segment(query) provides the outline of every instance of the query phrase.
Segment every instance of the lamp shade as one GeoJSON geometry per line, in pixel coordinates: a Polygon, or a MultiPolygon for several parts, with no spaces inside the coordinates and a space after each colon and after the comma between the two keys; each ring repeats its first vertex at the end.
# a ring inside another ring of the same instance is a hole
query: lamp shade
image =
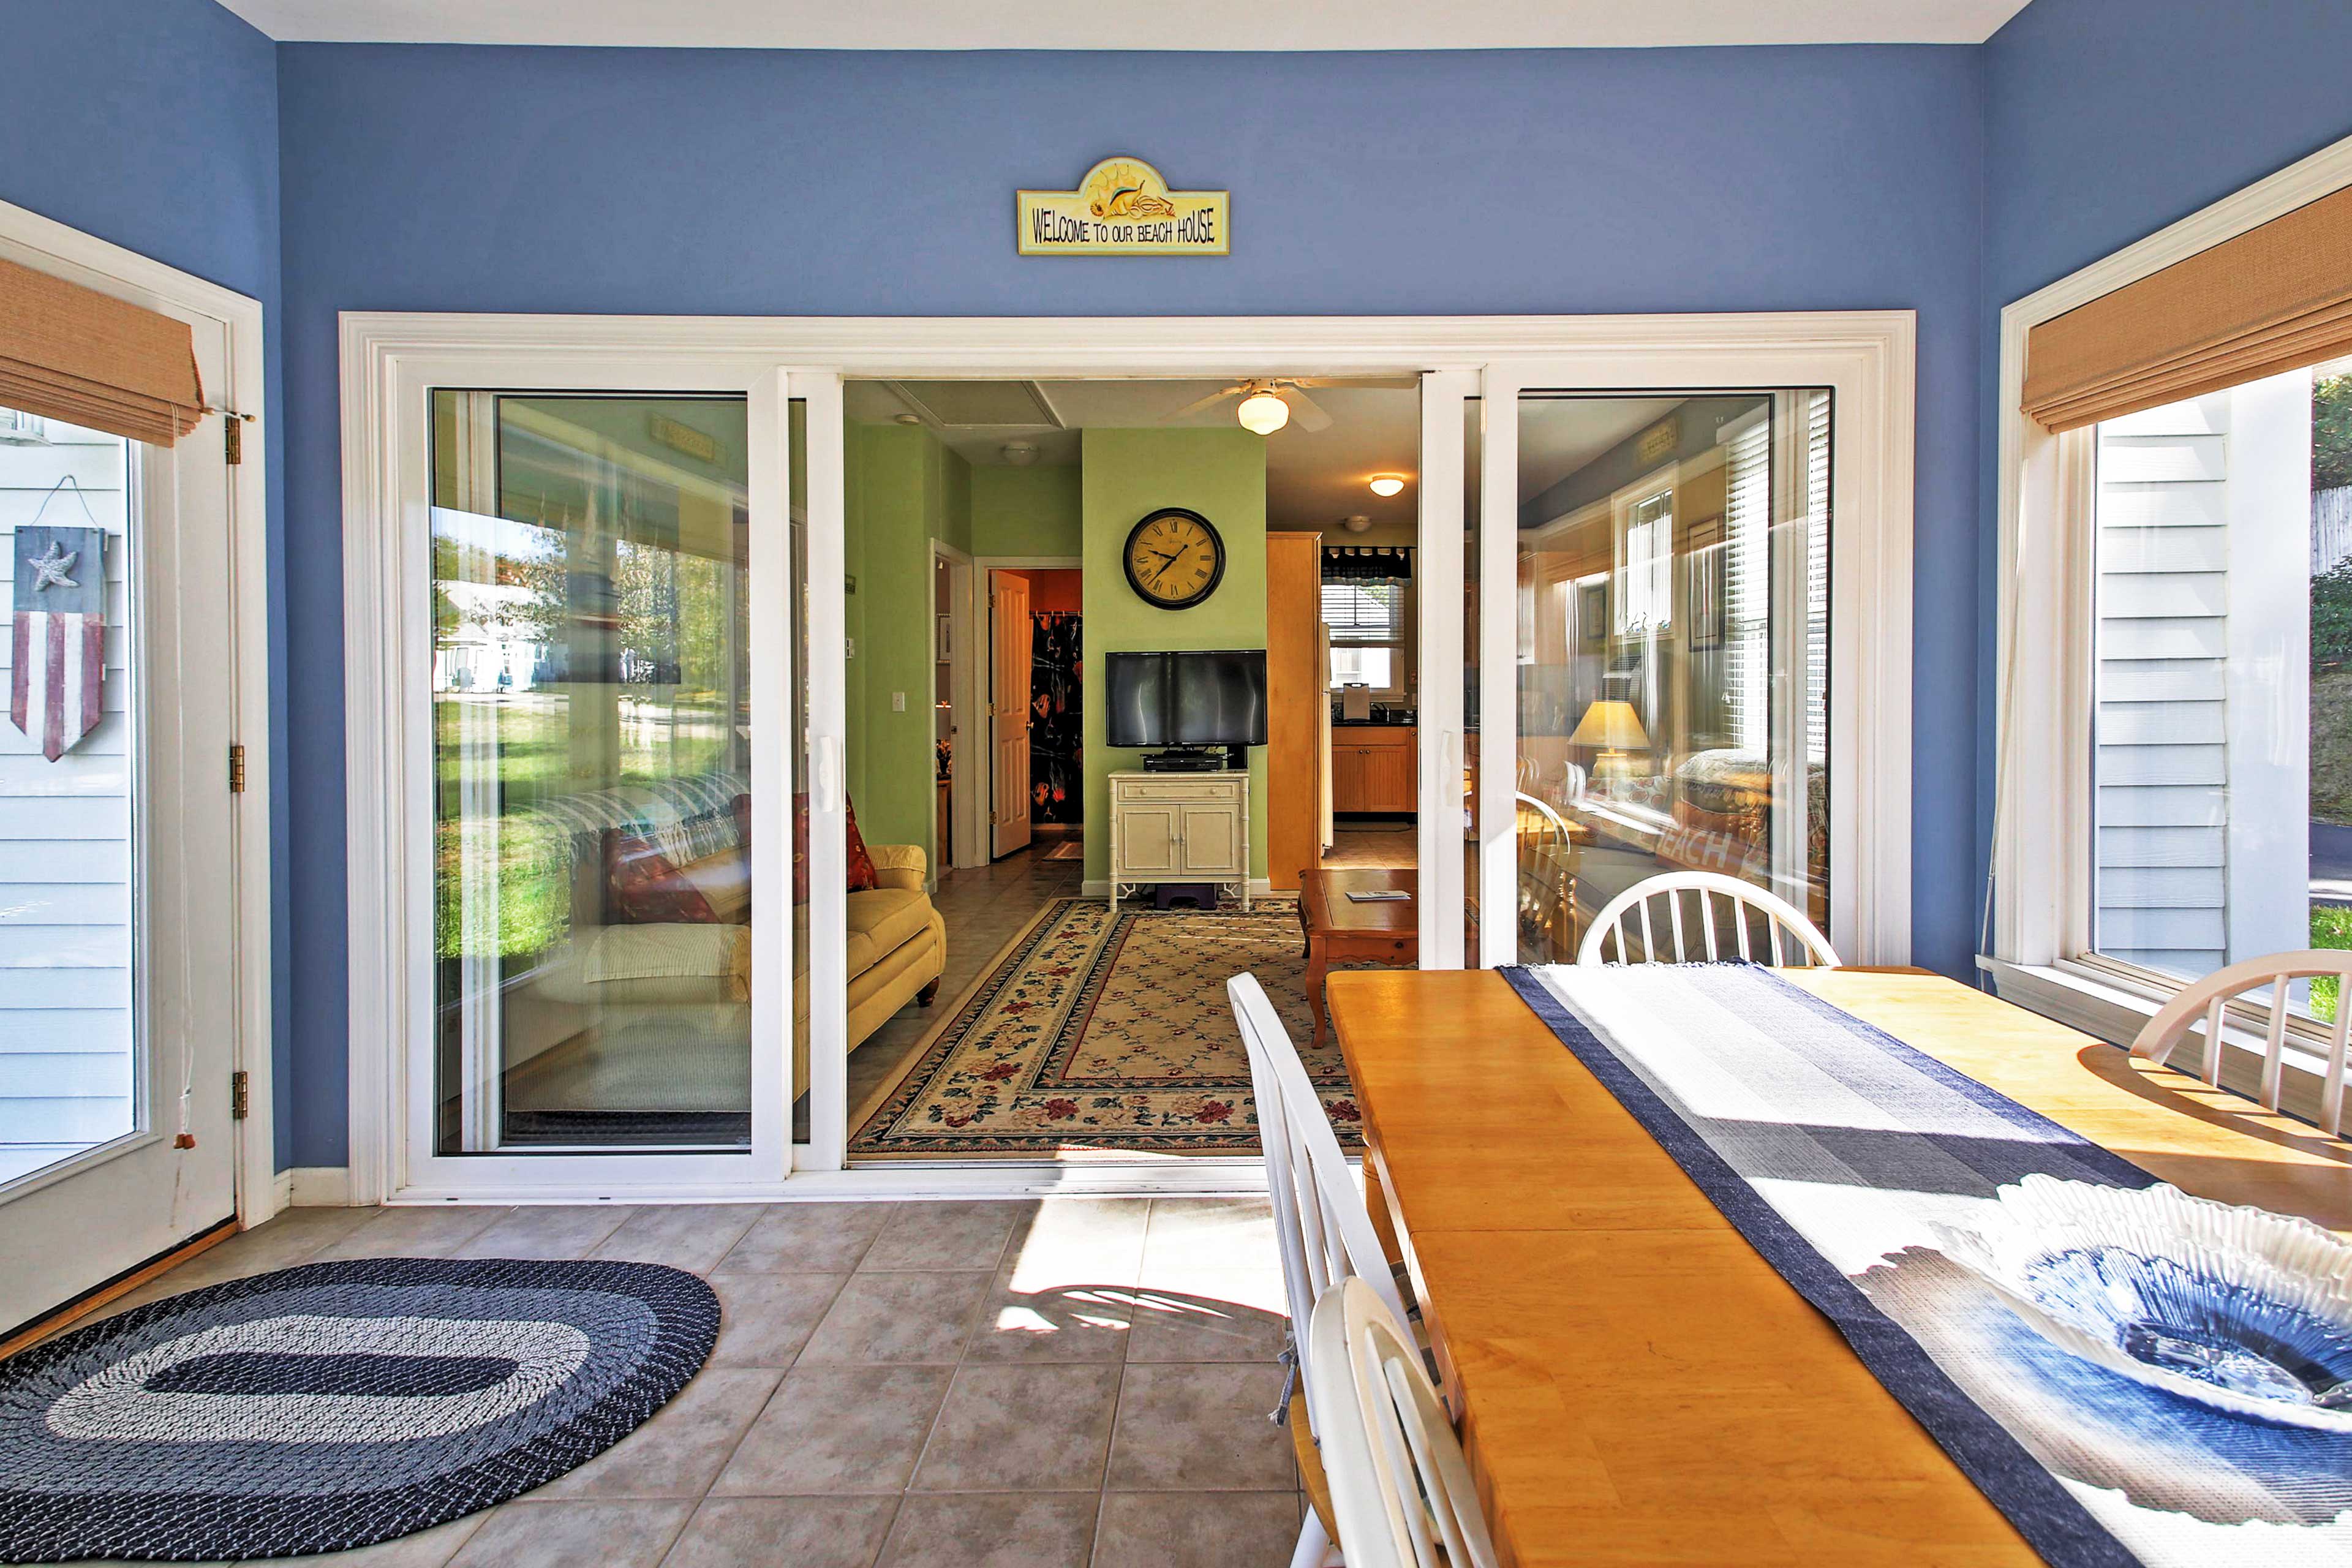
{"type": "Polygon", "coordinates": [[[1606,751],[1647,750],[1650,742],[1635,710],[1627,700],[1603,699],[1591,703],[1570,739],[1570,744],[1600,748],[1606,751]]]}
{"type": "Polygon", "coordinates": [[[1267,437],[1284,427],[1288,421],[1290,411],[1286,401],[1270,390],[1259,390],[1243,401],[1237,410],[1238,423],[1254,433],[1267,437]]]}

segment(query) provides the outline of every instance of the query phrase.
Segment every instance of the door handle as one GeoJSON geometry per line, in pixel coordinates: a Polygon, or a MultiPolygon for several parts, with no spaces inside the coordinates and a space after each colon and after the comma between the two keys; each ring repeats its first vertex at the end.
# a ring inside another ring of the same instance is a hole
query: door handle
{"type": "Polygon", "coordinates": [[[841,742],[837,736],[820,737],[818,743],[816,779],[819,809],[829,812],[842,809],[841,742]]]}

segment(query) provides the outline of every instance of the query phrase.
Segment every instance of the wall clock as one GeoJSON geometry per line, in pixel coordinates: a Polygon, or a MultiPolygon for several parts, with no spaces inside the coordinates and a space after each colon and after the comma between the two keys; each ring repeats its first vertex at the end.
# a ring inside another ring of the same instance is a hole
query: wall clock
{"type": "Polygon", "coordinates": [[[1162,508],[1146,515],[1129,532],[1123,553],[1126,576],[1138,595],[1148,603],[1172,611],[1202,604],[1217,588],[1226,566],[1225,546],[1216,529],[1202,515],[1183,508],[1162,508]]]}

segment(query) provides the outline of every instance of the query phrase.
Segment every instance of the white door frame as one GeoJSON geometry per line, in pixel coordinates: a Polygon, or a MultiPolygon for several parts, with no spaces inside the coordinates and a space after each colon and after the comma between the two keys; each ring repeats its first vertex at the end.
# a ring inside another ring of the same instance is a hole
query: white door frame
{"type": "MultiPolygon", "coordinates": [[[[1902,964],[1910,962],[1911,895],[1914,321],[1907,311],[1862,316],[1851,336],[1657,345],[1607,343],[1573,353],[1524,355],[1488,363],[1481,379],[1480,690],[1478,858],[1482,909],[1516,907],[1515,794],[1518,679],[1517,613],[1495,613],[1517,603],[1518,537],[1518,397],[1528,390],[1650,394],[1727,387],[1832,389],[1832,462],[1829,750],[1831,940],[1857,964],[1902,964]]],[[[1482,921],[1478,960],[1486,966],[1517,963],[1515,921],[1482,921]]]]}
{"type": "MultiPolygon", "coordinates": [[[[992,661],[988,668],[992,671],[994,624],[993,602],[988,588],[992,573],[1001,571],[1083,570],[1083,557],[1066,555],[985,555],[973,558],[977,574],[977,634],[991,650],[992,661]]],[[[984,736],[991,763],[985,787],[979,793],[980,858],[971,863],[984,866],[993,859],[994,787],[993,750],[993,717],[988,714],[984,736]]],[[[975,674],[975,691],[983,692],[989,689],[987,682],[975,674]]]]}
{"type": "MultiPolygon", "coordinates": [[[[1223,377],[1262,375],[1418,376],[1433,370],[1485,374],[1493,384],[1532,384],[1517,367],[1573,365],[1579,387],[1832,384],[1857,394],[1840,409],[1840,514],[1871,587],[1845,573],[1857,609],[1844,624],[1853,681],[1841,682],[1833,721],[1849,742],[1832,786],[1843,820],[1834,832],[1844,876],[1873,879],[1869,921],[1853,950],[1889,963],[1907,958],[1909,932],[1910,562],[1916,318],[1910,310],[1556,317],[868,318],[653,317],[347,312],[341,318],[345,484],[347,698],[351,758],[351,1185],[354,1202],[427,1195],[396,1180],[385,1089],[396,1037],[387,1026],[409,978],[385,913],[410,897],[384,763],[400,735],[379,678],[398,668],[403,628],[383,607],[400,595],[396,560],[383,558],[385,409],[406,365],[536,364],[534,385],[709,390],[747,386],[777,365],[812,366],[853,378],[1223,377]],[[1862,808],[1881,814],[1864,835],[1853,826],[1862,808]]],[[[741,1189],[740,1196],[838,1196],[853,1176],[887,1187],[889,1173],[846,1173],[842,1178],[741,1189]]],[[[1423,740],[1423,812],[1438,805],[1433,732],[1423,740]]],[[[1199,1190],[1202,1177],[1170,1168],[1169,1190],[1199,1190]]],[[[1037,1173],[1005,1172],[1006,1190],[1034,1190],[1037,1173]]],[[[937,1175],[910,1177],[913,1186],[945,1185],[937,1175]]],[[[1424,636],[1424,672],[1440,653],[1424,636]]],[[[667,1195],[637,1177],[637,1195],[667,1195]]]]}
{"type": "MultiPolygon", "coordinates": [[[[269,727],[268,467],[270,427],[265,396],[263,310],[258,301],[10,204],[0,203],[0,257],[224,335],[226,363],[221,383],[204,389],[214,405],[243,415],[241,462],[229,469],[230,601],[239,636],[234,637],[231,730],[245,748],[246,785],[232,812],[230,854],[237,884],[234,906],[236,1013],[233,1070],[246,1073],[247,1117],[235,1125],[234,1169],[237,1218],[247,1227],[269,1219],[287,1201],[275,1154],[276,1102],[271,1047],[273,952],[269,829],[273,764],[269,727]]],[[[17,1190],[22,1192],[65,1178],[123,1152],[124,1140],[54,1166],[17,1190]]],[[[209,417],[184,439],[194,442],[224,440],[222,421],[209,417]]],[[[157,1117],[135,1139],[170,1137],[170,1129],[157,1117]]],[[[195,1094],[226,1096],[228,1085],[199,1083],[195,1094]]]]}

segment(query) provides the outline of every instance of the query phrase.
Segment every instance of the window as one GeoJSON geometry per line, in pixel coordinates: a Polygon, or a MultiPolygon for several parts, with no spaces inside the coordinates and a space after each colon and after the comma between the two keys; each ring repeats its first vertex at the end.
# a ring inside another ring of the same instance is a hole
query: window
{"type": "Polygon", "coordinates": [[[1674,559],[1674,493],[1670,489],[1641,500],[1631,508],[1622,529],[1619,547],[1618,635],[1636,637],[1649,632],[1663,632],[1670,623],[1674,559]]]}
{"type": "MultiPolygon", "coordinates": [[[[2352,946],[2352,361],[2272,376],[2097,424],[2095,430],[2089,952],[2099,960],[2164,984],[2200,977],[2236,960],[2300,948],[2352,946]]],[[[2320,1020],[2334,1019],[2333,982],[2297,988],[2296,1004],[2320,1020]]]]}
{"type": "Polygon", "coordinates": [[[1321,613],[1331,642],[1329,688],[1335,691],[1347,685],[1362,684],[1383,695],[1400,695],[1406,685],[1409,585],[1405,580],[1390,580],[1326,582],[1321,588],[1321,613]]]}
{"type": "MultiPolygon", "coordinates": [[[[2333,237],[2352,222],[2352,149],[2324,152],[2005,308],[2003,311],[1999,762],[1984,965],[2005,994],[2120,1044],[2186,984],[2234,962],[2307,947],[2352,947],[2352,885],[2340,849],[2352,812],[2336,795],[2351,758],[2336,712],[2352,617],[2352,574],[2343,572],[2347,426],[2352,420],[2352,264],[2333,237]]],[[[2324,1039],[2338,1008],[2332,983],[2313,981],[2289,994],[2291,1037],[2324,1039]]],[[[2309,1118],[2320,1100],[2311,1058],[2290,1046],[2283,1087],[2286,1110],[2309,1118]]],[[[2223,1082],[2247,1089],[2261,1076],[2260,1046],[2222,1053],[2223,1082]]],[[[2261,1031],[2267,1003],[2241,997],[2235,1014],[2261,1031]]]]}

